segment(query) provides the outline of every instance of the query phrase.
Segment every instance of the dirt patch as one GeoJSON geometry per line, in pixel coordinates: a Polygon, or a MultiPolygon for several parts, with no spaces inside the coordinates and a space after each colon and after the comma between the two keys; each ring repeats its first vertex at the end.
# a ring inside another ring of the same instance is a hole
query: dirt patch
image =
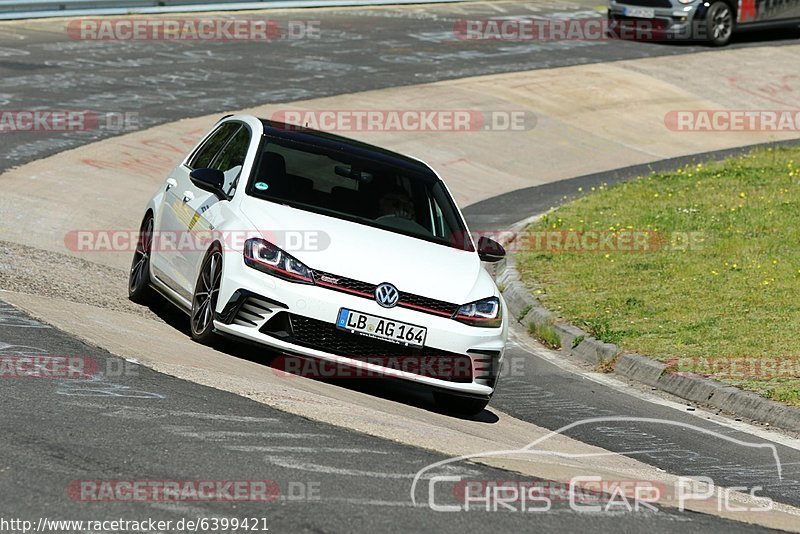
{"type": "Polygon", "coordinates": [[[0,290],[4,290],[30,294],[94,306],[105,309],[130,313],[149,318],[158,319],[156,315],[147,308],[131,303],[127,297],[127,287],[128,273],[122,270],[97,264],[86,260],[64,254],[0,240],[0,290]]]}

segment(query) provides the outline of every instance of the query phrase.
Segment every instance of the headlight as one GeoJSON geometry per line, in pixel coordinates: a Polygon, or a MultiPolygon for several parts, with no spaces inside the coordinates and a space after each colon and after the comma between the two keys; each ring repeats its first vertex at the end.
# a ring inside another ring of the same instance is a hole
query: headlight
{"type": "Polygon", "coordinates": [[[253,237],[245,242],[244,253],[245,264],[268,274],[293,282],[313,284],[313,278],[310,269],[301,262],[278,247],[265,240],[253,237]]]}
{"type": "Polygon", "coordinates": [[[680,0],[678,1],[682,4],[690,4],[695,2],[697,0],[680,0]]]}
{"type": "Polygon", "coordinates": [[[453,317],[456,320],[472,326],[485,327],[500,327],[502,324],[502,312],[500,302],[497,297],[492,297],[461,306],[453,317]]]}

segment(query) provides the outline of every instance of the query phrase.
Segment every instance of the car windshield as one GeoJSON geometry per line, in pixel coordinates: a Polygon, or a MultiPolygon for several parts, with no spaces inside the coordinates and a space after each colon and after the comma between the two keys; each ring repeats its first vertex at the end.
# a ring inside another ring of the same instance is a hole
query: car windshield
{"type": "Polygon", "coordinates": [[[264,145],[247,190],[249,195],[265,200],[282,203],[297,208],[315,212],[466,250],[473,250],[465,228],[452,199],[441,181],[434,176],[417,175],[370,160],[359,159],[342,152],[290,141],[270,139],[264,145]]]}

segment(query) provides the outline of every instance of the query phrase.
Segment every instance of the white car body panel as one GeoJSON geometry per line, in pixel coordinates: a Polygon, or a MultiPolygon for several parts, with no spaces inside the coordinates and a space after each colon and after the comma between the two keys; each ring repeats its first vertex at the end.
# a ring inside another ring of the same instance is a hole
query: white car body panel
{"type": "Polygon", "coordinates": [[[269,203],[247,196],[240,205],[241,213],[250,220],[255,229],[264,229],[264,237],[288,252],[311,268],[374,284],[390,282],[399,290],[448,302],[463,303],[494,295],[494,285],[490,278],[479,276],[483,269],[476,253],[464,251],[404,235],[282,205],[269,203]],[[313,235],[318,232],[322,235],[320,241],[330,236],[329,245],[319,250],[292,250],[292,237],[298,233],[313,235]]]}
{"type": "MultiPolygon", "coordinates": [[[[469,383],[449,381],[405,372],[393,371],[339,355],[290,343],[258,331],[276,313],[287,312],[334,324],[339,310],[346,308],[427,328],[426,347],[463,355],[477,351],[495,351],[498,370],[508,334],[508,321],[505,303],[493,280],[483,267],[477,253],[458,249],[381,229],[248,196],[244,186],[252,172],[264,132],[261,120],[248,116],[230,116],[219,122],[212,132],[222,124],[233,121],[246,124],[253,134],[239,185],[231,200],[220,200],[214,194],[201,190],[191,182],[187,162],[210,135],[206,136],[175,169],[149,202],[148,209],[155,215],[155,232],[206,229],[236,234],[237,244],[250,237],[262,237],[281,247],[310,268],[370,284],[391,283],[402,292],[459,305],[491,297],[499,297],[504,314],[501,328],[485,328],[467,325],[451,318],[402,307],[386,308],[380,306],[375,300],[318,286],[289,282],[245,265],[241,248],[224,247],[223,272],[216,312],[220,315],[238,291],[244,290],[285,305],[287,309],[275,308],[254,326],[215,320],[214,327],[219,332],[295,354],[317,358],[383,373],[455,393],[486,398],[491,396],[495,384],[476,379],[469,383]],[[286,240],[287,232],[317,232],[322,246],[305,250],[294,250],[286,240]]],[[[150,271],[153,287],[185,310],[191,306],[191,297],[205,254],[202,250],[165,251],[153,250],[150,271]]]]}

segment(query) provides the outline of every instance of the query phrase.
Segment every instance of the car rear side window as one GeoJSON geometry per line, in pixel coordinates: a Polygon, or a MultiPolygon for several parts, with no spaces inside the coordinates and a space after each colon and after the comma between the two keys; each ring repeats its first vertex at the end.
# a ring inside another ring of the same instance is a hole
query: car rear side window
{"type": "Polygon", "coordinates": [[[191,169],[198,169],[209,168],[217,155],[220,151],[237,131],[240,127],[240,123],[229,122],[220,126],[203,144],[195,153],[188,164],[191,169]]]}

